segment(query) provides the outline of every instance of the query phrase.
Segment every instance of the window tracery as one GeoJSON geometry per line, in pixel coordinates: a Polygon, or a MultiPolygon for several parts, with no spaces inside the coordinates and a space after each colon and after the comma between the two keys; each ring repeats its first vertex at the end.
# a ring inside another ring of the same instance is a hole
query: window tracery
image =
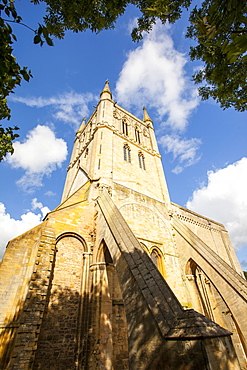
{"type": "Polygon", "coordinates": [[[151,253],[151,259],[153,263],[154,263],[157,268],[158,268],[158,261],[159,257],[158,253],[154,248],[151,253]]]}
{"type": "Polygon", "coordinates": [[[150,257],[152,261],[159,271],[164,278],[165,276],[165,272],[163,258],[161,253],[155,245],[151,250],[150,257]]]}
{"type": "Polygon", "coordinates": [[[142,152],[140,152],[138,153],[139,167],[141,168],[145,170],[146,170],[145,162],[145,158],[142,152]]]}
{"type": "Polygon", "coordinates": [[[124,144],[123,150],[124,160],[130,163],[131,163],[131,152],[128,144],[124,144]]]}
{"type": "Polygon", "coordinates": [[[128,125],[126,119],[123,119],[122,122],[122,133],[127,136],[128,136],[128,125]]]}
{"type": "Polygon", "coordinates": [[[143,130],[143,134],[145,137],[149,137],[149,135],[146,129],[143,130]]]}
{"type": "Polygon", "coordinates": [[[139,127],[135,127],[135,140],[139,145],[141,143],[140,138],[140,132],[138,128],[139,127]]]}

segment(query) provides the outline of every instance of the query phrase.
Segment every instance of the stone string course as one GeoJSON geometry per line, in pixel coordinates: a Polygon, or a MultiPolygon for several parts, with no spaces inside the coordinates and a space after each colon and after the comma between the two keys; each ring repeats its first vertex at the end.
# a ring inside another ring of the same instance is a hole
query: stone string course
{"type": "Polygon", "coordinates": [[[174,370],[242,370],[247,369],[247,285],[224,226],[188,210],[171,202],[168,190],[152,122],[145,108],[142,120],[123,109],[114,102],[107,82],[100,96],[100,101],[87,123],[83,121],[77,133],[65,184],[61,204],[47,215],[43,223],[9,242],[0,270],[0,369],[7,370],[47,370],[174,370]],[[124,160],[123,147],[127,141],[131,152],[131,162],[124,160]],[[140,150],[145,157],[145,169],[140,167],[138,157],[140,150]],[[149,256],[154,247],[158,253],[157,261],[149,256]],[[128,125],[128,135],[122,131],[123,119],[128,125]],[[141,143],[134,133],[137,126],[141,143]]]}

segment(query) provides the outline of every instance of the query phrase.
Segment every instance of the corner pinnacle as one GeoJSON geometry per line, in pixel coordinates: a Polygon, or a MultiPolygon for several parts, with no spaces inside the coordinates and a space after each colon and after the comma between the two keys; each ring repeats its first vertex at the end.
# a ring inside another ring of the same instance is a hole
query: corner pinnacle
{"type": "Polygon", "coordinates": [[[102,99],[106,98],[110,99],[108,98],[112,99],[112,94],[109,86],[109,82],[110,81],[106,80],[105,85],[100,95],[101,100],[102,99]]]}
{"type": "Polygon", "coordinates": [[[149,116],[145,107],[143,107],[143,122],[148,124],[151,125],[152,125],[153,122],[149,116]]]}

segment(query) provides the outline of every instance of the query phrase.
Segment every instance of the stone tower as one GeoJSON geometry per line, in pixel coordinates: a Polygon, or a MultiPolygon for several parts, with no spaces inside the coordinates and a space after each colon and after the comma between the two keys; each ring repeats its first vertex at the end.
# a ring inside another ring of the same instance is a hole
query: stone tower
{"type": "Polygon", "coordinates": [[[152,122],[145,108],[142,121],[113,102],[107,81],[95,110],[87,122],[83,122],[77,133],[66,180],[61,204],[46,216],[43,223],[9,242],[0,269],[1,352],[0,369],[108,369],[155,370],[246,369],[247,337],[247,285],[226,231],[223,225],[199,215],[171,202],[168,191],[152,122]]]}

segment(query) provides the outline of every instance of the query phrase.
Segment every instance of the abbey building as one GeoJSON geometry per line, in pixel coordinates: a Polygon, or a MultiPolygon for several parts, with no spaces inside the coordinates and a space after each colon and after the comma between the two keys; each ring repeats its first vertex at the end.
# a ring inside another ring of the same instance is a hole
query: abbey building
{"type": "Polygon", "coordinates": [[[119,106],[114,101],[107,81],[97,107],[87,122],[83,122],[77,133],[63,193],[61,204],[46,216],[41,224],[9,242],[0,269],[0,323],[1,369],[18,369],[67,370],[71,369],[142,370],[208,370],[247,369],[247,284],[224,226],[171,202],[168,191],[152,122],[146,110],[141,120],[119,106]]]}

